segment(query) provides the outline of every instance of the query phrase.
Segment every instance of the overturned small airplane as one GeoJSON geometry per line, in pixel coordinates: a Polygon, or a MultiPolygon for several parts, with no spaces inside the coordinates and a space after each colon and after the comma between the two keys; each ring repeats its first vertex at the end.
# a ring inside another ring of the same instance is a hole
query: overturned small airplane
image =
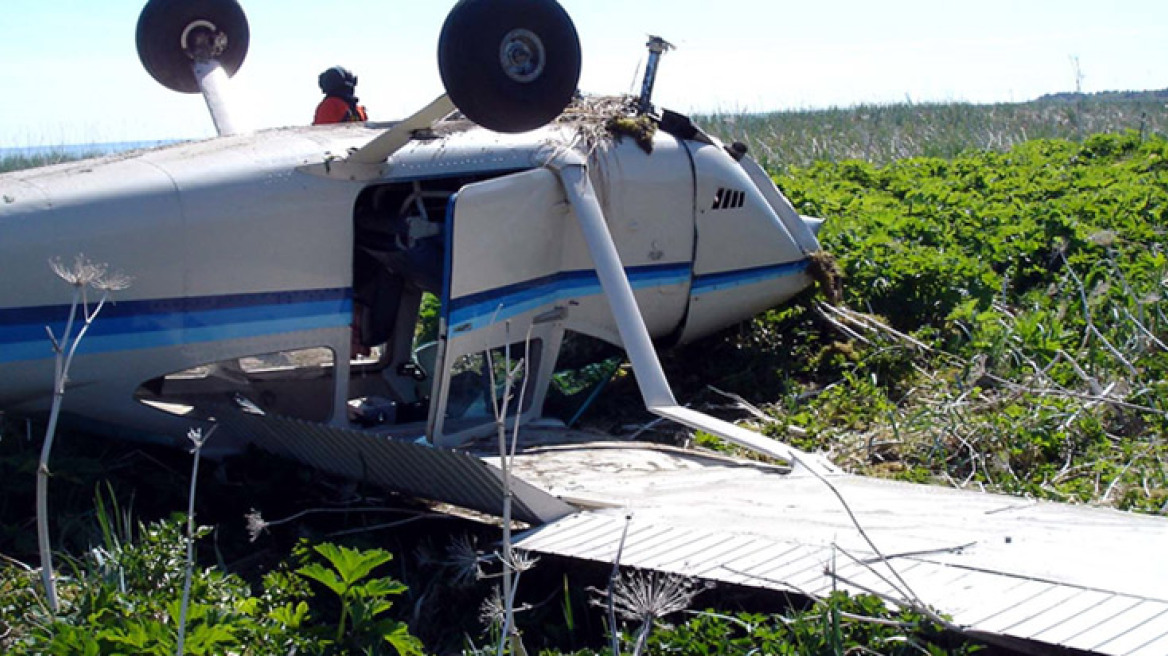
{"type": "MultiPolygon", "coordinates": [[[[69,307],[45,299],[68,299],[44,262],[79,253],[132,275],[135,281],[94,323],[71,368],[68,398],[71,415],[158,436],[182,436],[201,409],[235,399],[272,414],[348,427],[356,417],[372,431],[453,446],[493,429],[494,418],[484,411],[485,372],[478,354],[524,342],[527,392],[519,423],[538,417],[564,334],[570,330],[652,354],[651,342],[690,342],[782,302],[808,285],[808,258],[818,250],[816,221],[800,217],[754,160],[706,135],[684,117],[665,111],[642,143],[613,137],[602,126],[612,113],[564,110],[575,97],[581,55],[573,24],[558,3],[542,2],[460,2],[443,27],[438,58],[448,94],[401,123],[299,127],[232,136],[5,176],[0,220],[4,230],[0,406],[19,412],[42,408],[49,397],[52,353],[44,326],[63,324],[69,307]],[[423,292],[442,299],[437,344],[416,356],[413,340],[423,292]],[[468,119],[446,119],[456,108],[468,119]]],[[[246,20],[236,2],[190,3],[156,0],[145,7],[137,30],[141,60],[156,80],[178,91],[203,91],[220,132],[235,132],[224,78],[241,64],[248,41],[246,20]]],[[[650,405],[675,406],[667,389],[651,389],[650,405]]]]}
{"type": "Polygon", "coordinates": [[[624,531],[626,563],[739,584],[818,594],[839,586],[939,608],[961,629],[1017,649],[1067,648],[1111,654],[1168,652],[1168,570],[1162,564],[1168,525],[1161,519],[851,477],[823,459],[678,404],[657,360],[656,347],[691,342],[788,300],[811,284],[820,220],[801,216],[741,145],[725,146],[682,115],[653,108],[650,95],[664,41],[650,41],[650,63],[640,98],[601,102],[577,96],[581,54],[574,25],[555,0],[461,0],[443,25],[437,54],[446,94],[402,122],[293,127],[240,135],[230,110],[228,77],[242,65],[248,46],[248,23],[236,0],[150,0],[139,18],[137,48],[147,72],[171,90],[203,93],[220,137],[0,176],[0,409],[16,414],[44,413],[53,399],[54,351],[45,327],[60,335],[70,313],[67,291],[45,263],[79,253],[134,277],[91,325],[69,370],[66,411],[88,429],[181,444],[190,426],[222,425],[208,449],[222,455],[253,445],[337,473],[365,478],[417,496],[496,513],[501,503],[498,471],[464,448],[506,426],[545,435],[564,429],[540,419],[566,336],[581,334],[625,348],[649,411],[786,462],[785,468],[631,446],[622,468],[601,466],[614,449],[533,450],[519,458],[515,516],[534,526],[521,548],[606,561],[624,531]],[[437,340],[419,347],[415,342],[424,293],[439,299],[437,340]],[[857,502],[859,522],[871,522],[863,541],[835,499],[842,494],[857,502]],[[854,560],[836,566],[837,548],[854,560]]]}

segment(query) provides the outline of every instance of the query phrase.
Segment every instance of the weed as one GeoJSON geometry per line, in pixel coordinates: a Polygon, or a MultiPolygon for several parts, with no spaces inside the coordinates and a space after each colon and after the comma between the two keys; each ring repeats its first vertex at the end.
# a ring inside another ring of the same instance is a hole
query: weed
{"type": "Polygon", "coordinates": [[[110,274],[106,264],[95,264],[79,253],[70,267],[55,258],[48,263],[57,276],[73,287],[72,299],[63,334],[59,340],[48,325],[46,329],[55,354],[53,393],[51,408],[37,472],[36,500],[37,506],[37,531],[43,581],[49,608],[55,613],[59,607],[54,575],[48,520],[47,498],[48,494],[49,462],[70,368],[79,345],[112,292],[126,289],[130,284],[130,278],[121,274],[110,274]],[[88,296],[90,287],[101,292],[100,300],[90,308],[88,296]],[[73,334],[79,306],[82,323],[77,333],[73,334]]]}
{"type": "Polygon", "coordinates": [[[950,160],[910,159],[879,167],[855,161],[791,171],[779,182],[805,213],[831,216],[820,236],[847,278],[846,305],[870,310],[869,315],[818,305],[814,314],[795,308],[760,316],[746,333],[722,338],[745,347],[728,353],[725,369],[754,367],[782,332],[794,337],[784,368],[802,402],[772,408],[780,424],[793,424],[809,431],[803,447],[829,449],[837,461],[856,470],[914,480],[930,479],[1056,499],[1092,501],[1157,512],[1163,504],[1165,444],[1158,438],[1168,422],[1164,378],[1168,373],[1168,320],[1162,289],[1168,273],[1162,223],[1168,212],[1168,174],[1156,165],[1168,154],[1168,140],[1128,133],[1088,137],[1082,144],[1033,140],[1004,153],[977,152],[950,160]]]}
{"type": "Polygon", "coordinates": [[[701,656],[719,655],[776,654],[783,655],[877,653],[893,656],[927,654],[966,654],[978,651],[975,645],[956,642],[930,620],[910,611],[890,612],[878,598],[864,595],[854,597],[837,591],[815,607],[786,616],[745,613],[726,615],[710,611],[694,614],[692,618],[675,628],[664,628],[653,635],[649,643],[651,652],[701,656]]]}
{"type": "MultiPolygon", "coordinates": [[[[187,568],[185,517],[177,515],[167,520],[139,527],[134,541],[115,540],[78,558],[65,560],[70,576],[60,579],[61,609],[54,615],[35,591],[35,572],[14,562],[0,562],[0,646],[9,654],[191,654],[288,654],[389,653],[420,655],[423,648],[402,623],[387,617],[391,597],[401,594],[405,586],[388,577],[373,578],[372,571],[391,557],[382,550],[361,551],[328,543],[296,550],[292,561],[300,565],[294,570],[284,562],[263,576],[261,595],[253,594],[250,586],[238,577],[213,569],[187,568]],[[334,593],[342,611],[335,625],[323,619],[326,615],[314,599],[308,581],[319,583],[334,593]],[[180,597],[184,588],[189,591],[189,612],[183,624],[180,597]]],[[[208,527],[196,527],[194,539],[205,538],[212,530],[208,527]]]]}
{"type": "MultiPolygon", "coordinates": [[[[329,543],[311,546],[311,551],[323,558],[325,562],[307,562],[296,570],[298,574],[318,583],[335,594],[340,606],[340,615],[335,628],[334,644],[350,653],[353,649],[376,653],[379,645],[388,643],[400,654],[421,656],[423,652],[420,642],[409,633],[405,623],[383,616],[393,605],[389,599],[404,593],[406,586],[390,578],[370,578],[374,569],[392,560],[392,554],[379,548],[362,551],[329,543]]],[[[306,544],[301,553],[308,553],[306,544]]]]}
{"type": "Polygon", "coordinates": [[[205,435],[201,428],[193,428],[188,431],[188,438],[193,446],[192,452],[193,456],[191,478],[188,499],[186,543],[186,556],[184,572],[184,582],[178,622],[178,631],[176,655],[181,656],[184,652],[184,647],[189,607],[192,575],[194,566],[194,555],[195,527],[194,520],[196,489],[200,459],[203,446],[218,426],[214,425],[205,435]]]}
{"type": "Polygon", "coordinates": [[[665,617],[688,609],[700,589],[692,579],[674,575],[637,570],[623,575],[618,579],[611,592],[612,602],[620,617],[640,623],[633,644],[632,656],[638,656],[644,651],[654,628],[665,617]]]}

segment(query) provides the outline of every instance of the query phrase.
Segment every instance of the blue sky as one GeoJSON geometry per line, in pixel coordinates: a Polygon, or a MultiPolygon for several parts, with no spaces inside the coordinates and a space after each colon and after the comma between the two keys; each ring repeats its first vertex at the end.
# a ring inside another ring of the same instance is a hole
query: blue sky
{"type": "MultiPolygon", "coordinates": [[[[1011,102],[1082,86],[1083,91],[1168,88],[1168,3],[1161,0],[988,0],[956,2],[914,0],[789,2],[773,0],[562,0],[581,34],[584,53],[583,91],[620,94],[635,87],[647,34],[659,34],[678,46],[664,61],[655,96],[659,105],[682,111],[758,111],[911,101],[1011,102]]],[[[171,93],[155,84],[141,68],[135,53],[134,31],[143,0],[0,0],[4,17],[0,53],[0,148],[212,136],[214,131],[201,97],[171,93]]],[[[321,70],[339,62],[360,75],[359,94],[375,120],[399,119],[441,93],[434,52],[441,24],[453,1],[353,0],[242,0],[252,29],[249,57],[232,83],[234,103],[245,125],[258,128],[308,123],[319,96],[314,79],[321,70]]]]}

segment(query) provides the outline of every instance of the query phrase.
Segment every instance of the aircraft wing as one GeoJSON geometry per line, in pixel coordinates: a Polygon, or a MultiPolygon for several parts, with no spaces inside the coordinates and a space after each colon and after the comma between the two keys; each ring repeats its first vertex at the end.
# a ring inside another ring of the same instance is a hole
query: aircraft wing
{"type": "Polygon", "coordinates": [[[1162,557],[1168,542],[1168,523],[1162,518],[1094,508],[840,474],[818,477],[803,469],[788,474],[773,467],[637,445],[548,449],[520,456],[513,468],[519,478],[593,508],[530,531],[516,545],[529,551],[612,563],[628,522],[620,564],[730,584],[824,597],[835,589],[877,594],[895,603],[929,606],[973,636],[1028,651],[1051,645],[1104,654],[1168,654],[1168,570],[1162,557]]]}
{"type": "MultiPolygon", "coordinates": [[[[431,446],[423,443],[392,439],[364,432],[270,415],[256,415],[239,412],[228,412],[219,419],[261,450],[349,479],[371,483],[410,496],[447,503],[485,513],[501,516],[504,492],[502,471],[469,454],[431,446]]],[[[564,517],[575,510],[570,505],[522,481],[512,480],[513,516],[520,521],[536,524],[564,517]]]]}

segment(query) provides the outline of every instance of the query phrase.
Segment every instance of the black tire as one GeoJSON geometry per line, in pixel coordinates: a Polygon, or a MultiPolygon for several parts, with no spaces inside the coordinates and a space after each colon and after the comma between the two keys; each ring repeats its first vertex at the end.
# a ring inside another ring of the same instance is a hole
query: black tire
{"type": "Polygon", "coordinates": [[[217,30],[227,35],[227,46],[217,59],[229,76],[234,74],[242,64],[248,49],[250,34],[246,17],[237,0],[150,0],[140,14],[136,35],[138,53],[143,66],[154,79],[167,88],[184,93],[199,93],[200,89],[192,68],[192,59],[182,48],[182,36],[187,27],[196,21],[205,21],[212,24],[217,30]]]}
{"type": "Polygon", "coordinates": [[[574,26],[566,11],[555,0],[461,0],[450,12],[441,31],[438,51],[439,69],[447,93],[455,105],[467,118],[484,127],[495,131],[513,133],[535,129],[555,119],[571,101],[576,91],[581,69],[580,42],[574,26]],[[504,51],[511,53],[518,47],[522,64],[506,65],[504,51]],[[524,61],[523,55],[534,55],[524,61]]]}

